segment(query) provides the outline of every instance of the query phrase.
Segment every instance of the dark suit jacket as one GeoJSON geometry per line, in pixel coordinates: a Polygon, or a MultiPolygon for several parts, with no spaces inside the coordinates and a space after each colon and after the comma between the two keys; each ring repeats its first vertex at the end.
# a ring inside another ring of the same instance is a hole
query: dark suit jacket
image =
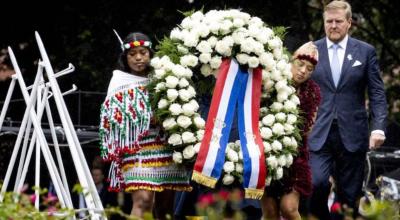
{"type": "Polygon", "coordinates": [[[366,96],[368,93],[371,122],[371,130],[385,130],[385,120],[387,116],[387,105],[383,83],[379,71],[379,67],[375,50],[371,45],[353,38],[349,37],[347,44],[340,78],[336,89],[334,85],[330,67],[326,38],[321,39],[315,42],[319,52],[319,61],[311,78],[320,86],[322,99],[320,104],[316,121],[309,138],[309,150],[314,151],[319,150],[325,142],[335,114],[337,118],[340,133],[343,143],[347,150],[354,152],[361,149],[366,151],[368,149],[369,141],[368,116],[365,103],[366,96]],[[354,65],[356,63],[361,65],[354,65]]]}

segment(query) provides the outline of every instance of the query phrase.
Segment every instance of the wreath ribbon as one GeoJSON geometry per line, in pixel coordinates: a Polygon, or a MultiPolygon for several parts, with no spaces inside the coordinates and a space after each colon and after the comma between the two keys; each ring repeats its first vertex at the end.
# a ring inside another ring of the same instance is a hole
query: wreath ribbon
{"type": "Polygon", "coordinates": [[[266,168],[263,143],[258,129],[261,94],[262,71],[261,68],[249,69],[245,71],[240,68],[236,60],[232,59],[225,59],[221,64],[211,103],[206,125],[205,132],[195,164],[192,179],[196,182],[209,187],[214,188],[221,174],[225,159],[225,153],[228,142],[235,110],[236,107],[238,114],[238,121],[239,135],[243,154],[244,174],[244,179],[243,183],[245,190],[245,198],[261,199],[264,191],[266,174],[266,168]]]}

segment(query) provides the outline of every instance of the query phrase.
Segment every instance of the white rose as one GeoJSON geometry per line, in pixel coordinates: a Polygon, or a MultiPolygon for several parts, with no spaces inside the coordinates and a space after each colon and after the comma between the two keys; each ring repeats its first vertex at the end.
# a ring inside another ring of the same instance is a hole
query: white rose
{"type": "Polygon", "coordinates": [[[211,37],[207,39],[209,40],[207,40],[209,44],[212,48],[215,47],[216,44],[218,40],[215,36],[211,36],[211,37]]]}
{"type": "Polygon", "coordinates": [[[280,112],[283,108],[283,104],[278,102],[274,102],[271,106],[271,110],[273,110],[275,112],[280,112]]]}
{"type": "Polygon", "coordinates": [[[182,113],[182,109],[180,104],[174,103],[170,105],[169,110],[170,111],[172,115],[178,115],[182,113]]]}
{"type": "Polygon", "coordinates": [[[173,134],[169,137],[168,142],[170,144],[174,146],[182,144],[182,142],[181,135],[174,133],[176,134],[173,134]]]}
{"type": "Polygon", "coordinates": [[[206,64],[210,62],[211,60],[211,53],[201,53],[199,57],[199,59],[201,63],[206,64]]]}
{"type": "Polygon", "coordinates": [[[273,169],[277,167],[278,165],[278,163],[276,157],[272,155],[273,156],[269,156],[266,160],[266,162],[269,168],[273,169]]]}
{"type": "Polygon", "coordinates": [[[273,50],[273,54],[276,59],[281,59],[283,54],[283,52],[282,48],[276,48],[273,50]]]}
{"type": "Polygon", "coordinates": [[[258,67],[259,63],[259,59],[257,57],[251,56],[250,56],[248,60],[248,64],[250,68],[254,68],[258,67]]]}
{"type": "Polygon", "coordinates": [[[231,49],[233,48],[229,47],[229,46],[226,42],[221,40],[216,43],[215,50],[220,54],[223,56],[230,56],[231,54],[231,49]]]}
{"type": "Polygon", "coordinates": [[[239,156],[239,160],[243,160],[243,152],[241,151],[240,150],[238,154],[239,156]]]}
{"type": "Polygon", "coordinates": [[[294,137],[290,138],[292,139],[292,144],[291,145],[293,149],[297,149],[298,145],[298,144],[295,138],[294,137]]]}
{"type": "Polygon", "coordinates": [[[166,82],[165,82],[166,87],[171,89],[175,88],[178,83],[179,83],[179,79],[177,77],[173,76],[167,76],[165,79],[166,82]]]}
{"type": "Polygon", "coordinates": [[[192,132],[185,131],[187,132],[182,133],[182,139],[183,143],[192,143],[196,142],[196,138],[192,132]]]}
{"type": "Polygon", "coordinates": [[[282,142],[284,146],[291,146],[292,144],[291,138],[290,138],[286,136],[282,138],[282,142]]]}
{"type": "Polygon", "coordinates": [[[276,37],[272,38],[272,39],[268,41],[268,46],[272,49],[279,48],[282,44],[282,42],[280,38],[276,37]]]}
{"type": "Polygon", "coordinates": [[[282,149],[282,145],[278,140],[274,140],[272,144],[271,145],[273,151],[278,152],[276,151],[281,151],[282,149]]]}
{"type": "Polygon", "coordinates": [[[236,58],[239,63],[245,65],[247,64],[249,59],[249,55],[242,53],[240,53],[236,55],[236,58]]]}
{"type": "Polygon", "coordinates": [[[259,60],[262,65],[267,69],[265,70],[270,70],[276,67],[274,66],[276,65],[272,54],[267,52],[262,53],[259,57],[259,60]]]}
{"type": "Polygon", "coordinates": [[[263,142],[264,148],[264,153],[267,153],[271,151],[272,149],[271,145],[269,145],[271,144],[267,142],[263,142]]]}
{"type": "Polygon", "coordinates": [[[278,159],[278,162],[279,166],[284,167],[282,166],[286,166],[286,156],[284,155],[280,155],[278,159]]]}
{"type": "Polygon", "coordinates": [[[230,161],[234,162],[238,162],[239,159],[238,154],[237,152],[231,149],[230,148],[227,152],[227,157],[230,161]]]}
{"type": "Polygon", "coordinates": [[[188,48],[184,46],[179,44],[177,47],[178,51],[183,54],[188,54],[189,52],[188,48]]]}
{"type": "Polygon", "coordinates": [[[201,143],[198,143],[194,145],[194,150],[196,154],[198,153],[200,149],[201,143]]]}
{"type": "Polygon", "coordinates": [[[199,108],[199,106],[196,100],[193,99],[188,103],[194,107],[194,111],[196,112],[199,108]]]}
{"type": "Polygon", "coordinates": [[[277,82],[282,80],[284,79],[282,73],[276,69],[274,68],[270,70],[271,72],[271,79],[272,79],[277,82]]]}
{"type": "Polygon", "coordinates": [[[198,141],[202,141],[202,140],[204,136],[205,131],[203,130],[198,130],[196,133],[196,139],[197,137],[198,141]]]}
{"type": "Polygon", "coordinates": [[[177,123],[180,127],[185,128],[189,127],[192,123],[191,119],[187,116],[180,115],[177,119],[177,123]]]}
{"type": "Polygon", "coordinates": [[[293,94],[292,96],[291,94],[290,101],[292,101],[295,105],[299,105],[300,103],[300,101],[297,95],[293,94]]]}
{"type": "Polygon", "coordinates": [[[180,58],[180,64],[185,67],[195,67],[198,63],[198,58],[196,56],[192,55],[185,55],[180,58]]]}
{"type": "Polygon", "coordinates": [[[219,68],[222,62],[222,60],[220,56],[215,56],[211,58],[210,64],[211,68],[215,69],[219,68]]]}
{"type": "Polygon", "coordinates": [[[274,124],[275,120],[275,116],[272,114],[268,114],[267,116],[263,117],[262,122],[264,125],[268,126],[272,126],[274,124]]]}
{"type": "Polygon", "coordinates": [[[293,156],[291,154],[287,154],[286,157],[286,167],[290,167],[293,163],[293,156]]]}
{"type": "Polygon", "coordinates": [[[163,121],[163,126],[166,130],[170,130],[172,128],[177,124],[174,118],[167,118],[167,119],[163,121]]]}
{"type": "Polygon", "coordinates": [[[234,179],[234,178],[233,176],[229,174],[225,174],[222,180],[223,184],[225,185],[229,185],[233,183],[234,179]]]}
{"type": "Polygon", "coordinates": [[[159,109],[163,109],[167,107],[169,104],[167,100],[165,99],[161,99],[158,103],[158,107],[159,109]]]}
{"type": "Polygon", "coordinates": [[[240,163],[236,163],[235,170],[237,173],[243,173],[243,165],[240,163]]]}
{"type": "Polygon", "coordinates": [[[205,124],[205,120],[203,118],[199,117],[195,117],[193,118],[194,124],[195,124],[197,128],[201,129],[204,128],[205,124]]]}
{"type": "Polygon", "coordinates": [[[160,61],[160,58],[159,57],[155,57],[152,59],[151,60],[150,64],[153,68],[154,66],[154,69],[158,69],[161,68],[162,64],[160,61]]]}
{"type": "Polygon", "coordinates": [[[192,97],[188,91],[186,90],[188,89],[180,89],[178,93],[179,93],[179,97],[182,101],[186,102],[190,100],[191,97],[192,99],[192,97]]]}
{"type": "Polygon", "coordinates": [[[279,92],[284,91],[287,86],[287,82],[286,80],[282,80],[275,83],[275,89],[279,92]]]}
{"type": "Polygon", "coordinates": [[[284,126],[280,123],[275,123],[272,128],[272,132],[277,135],[283,135],[285,130],[284,126]]]}
{"type": "Polygon", "coordinates": [[[186,159],[190,159],[195,155],[195,151],[193,147],[193,145],[188,145],[190,146],[185,147],[182,153],[183,153],[183,158],[186,159]]]}
{"type": "Polygon", "coordinates": [[[167,92],[167,96],[170,101],[173,101],[177,99],[175,98],[177,98],[179,94],[177,90],[173,89],[168,89],[167,92]]]}
{"type": "Polygon", "coordinates": [[[155,69],[155,78],[160,79],[164,76],[166,72],[165,69],[155,69]]]}
{"type": "Polygon", "coordinates": [[[183,38],[184,44],[185,46],[190,47],[195,47],[198,43],[198,36],[195,35],[197,34],[191,33],[186,33],[188,34],[184,34],[183,38]]]}
{"type": "Polygon", "coordinates": [[[189,84],[188,80],[185,78],[181,78],[179,81],[179,86],[180,88],[184,88],[188,86],[189,84]]]}
{"type": "Polygon", "coordinates": [[[182,163],[183,158],[181,153],[180,152],[176,152],[176,150],[173,154],[173,160],[174,162],[180,164],[178,163],[182,163]]]}
{"type": "Polygon", "coordinates": [[[240,27],[244,26],[245,22],[244,23],[243,19],[239,18],[234,18],[233,22],[233,26],[236,27],[240,27]]]}
{"type": "Polygon", "coordinates": [[[279,60],[276,66],[276,67],[279,71],[283,71],[287,68],[285,67],[289,64],[285,61],[287,60],[282,59],[280,60],[279,60]]]}
{"type": "Polygon", "coordinates": [[[295,124],[297,121],[297,117],[296,116],[292,114],[288,114],[287,119],[287,123],[290,124],[295,124]]]}
{"type": "Polygon", "coordinates": [[[181,78],[185,76],[186,74],[187,69],[181,65],[173,65],[171,69],[171,70],[174,74],[176,76],[179,78],[181,78]]]}
{"type": "Polygon", "coordinates": [[[283,176],[283,168],[282,167],[278,167],[276,170],[276,174],[275,178],[277,179],[281,179],[283,176]]]}
{"type": "Polygon", "coordinates": [[[254,45],[255,41],[250,37],[246,37],[248,38],[244,38],[246,39],[240,43],[240,50],[244,53],[248,53],[248,54],[252,53],[254,49],[254,45]]]}
{"type": "Polygon", "coordinates": [[[166,87],[165,82],[161,82],[157,84],[155,90],[157,93],[165,89],[166,87]]]}
{"type": "Polygon", "coordinates": [[[287,92],[285,91],[279,91],[277,95],[277,101],[282,103],[283,102],[287,100],[288,100],[288,96],[289,96],[287,92]]]}
{"type": "Polygon", "coordinates": [[[192,86],[188,86],[187,90],[186,90],[191,98],[195,96],[196,96],[196,91],[192,86]]]}
{"type": "Polygon", "coordinates": [[[268,109],[265,107],[261,107],[260,109],[260,113],[263,114],[264,114],[268,113],[268,109]]]}
{"type": "Polygon", "coordinates": [[[295,128],[293,125],[286,123],[284,125],[284,130],[290,134],[293,133],[293,132],[295,128]]]}
{"type": "Polygon", "coordinates": [[[286,114],[282,112],[275,114],[275,117],[278,122],[285,122],[286,118],[286,114]]]}
{"type": "Polygon", "coordinates": [[[268,138],[272,137],[272,132],[270,128],[266,127],[262,127],[260,130],[260,134],[263,139],[270,139],[268,138]]]}
{"type": "Polygon", "coordinates": [[[269,91],[272,87],[273,89],[274,84],[275,83],[271,80],[267,80],[264,84],[264,86],[266,90],[267,91],[269,91]]]}
{"type": "Polygon", "coordinates": [[[235,167],[233,162],[231,161],[226,161],[223,166],[223,168],[226,173],[230,173],[230,172],[234,171],[235,167]]]}
{"type": "Polygon", "coordinates": [[[195,106],[189,103],[184,103],[186,104],[182,105],[183,114],[187,116],[190,116],[194,114],[195,112],[195,106]]]}
{"type": "Polygon", "coordinates": [[[212,70],[211,66],[207,64],[203,64],[200,69],[202,75],[204,75],[206,77],[212,74],[212,70]]]}
{"type": "MultiPolygon", "coordinates": [[[[207,41],[202,41],[197,45],[196,49],[203,54],[208,54],[212,53],[212,49],[210,43],[207,41]]],[[[201,59],[200,60],[201,62],[201,59]]]]}

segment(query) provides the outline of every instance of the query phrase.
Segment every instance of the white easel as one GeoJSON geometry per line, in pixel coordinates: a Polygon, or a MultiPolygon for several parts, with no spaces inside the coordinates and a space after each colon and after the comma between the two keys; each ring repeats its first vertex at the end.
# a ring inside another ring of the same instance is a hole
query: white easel
{"type": "Polygon", "coordinates": [[[35,207],[39,209],[40,163],[40,152],[42,152],[45,161],[60,204],[62,208],[73,209],[72,201],[57,139],[53,119],[48,101],[49,98],[54,97],[57,109],[73,160],[80,185],[82,186],[86,204],[91,219],[106,219],[101,214],[104,210],[80,144],[64,101],[63,96],[76,90],[75,84],[72,89],[62,94],[56,78],[74,71],[74,68],[71,63],[68,68],[55,74],[50,63],[47,53],[39,34],[35,32],[36,39],[40,52],[42,60],[39,62],[36,77],[33,85],[29,87],[26,86],[16,59],[12,49],[8,47],[9,54],[16,74],[13,75],[0,116],[0,131],[1,129],[16,81],[18,81],[24,99],[27,106],[23,118],[3,184],[1,189],[0,198],[0,203],[3,201],[22,141],[24,138],[14,188],[14,192],[19,193],[23,187],[33,151],[36,143],[35,178],[36,194],[35,207]],[[45,109],[47,116],[58,164],[58,168],[54,160],[43,132],[41,125],[41,120],[45,109]],[[50,82],[46,83],[42,80],[43,76],[44,69],[50,82]],[[34,128],[30,143],[28,148],[29,139],[32,123],[34,128]],[[36,112],[34,108],[35,102],[37,102],[36,112]],[[28,90],[32,89],[29,97],[28,90]]]}

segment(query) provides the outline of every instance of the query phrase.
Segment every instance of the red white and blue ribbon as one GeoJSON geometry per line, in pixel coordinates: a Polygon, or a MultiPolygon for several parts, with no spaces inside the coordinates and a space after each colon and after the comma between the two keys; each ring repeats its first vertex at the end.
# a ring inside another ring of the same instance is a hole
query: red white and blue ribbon
{"type": "Polygon", "coordinates": [[[206,124],[205,133],[200,148],[194,168],[192,179],[201,184],[214,188],[216,183],[220,177],[225,159],[225,151],[228,142],[235,110],[236,107],[238,113],[239,133],[243,155],[244,171],[244,185],[246,198],[261,199],[264,191],[266,174],[266,167],[264,155],[264,148],[258,127],[261,92],[262,72],[261,68],[251,69],[245,71],[240,68],[236,60],[225,59],[221,64],[218,75],[206,124]]]}

